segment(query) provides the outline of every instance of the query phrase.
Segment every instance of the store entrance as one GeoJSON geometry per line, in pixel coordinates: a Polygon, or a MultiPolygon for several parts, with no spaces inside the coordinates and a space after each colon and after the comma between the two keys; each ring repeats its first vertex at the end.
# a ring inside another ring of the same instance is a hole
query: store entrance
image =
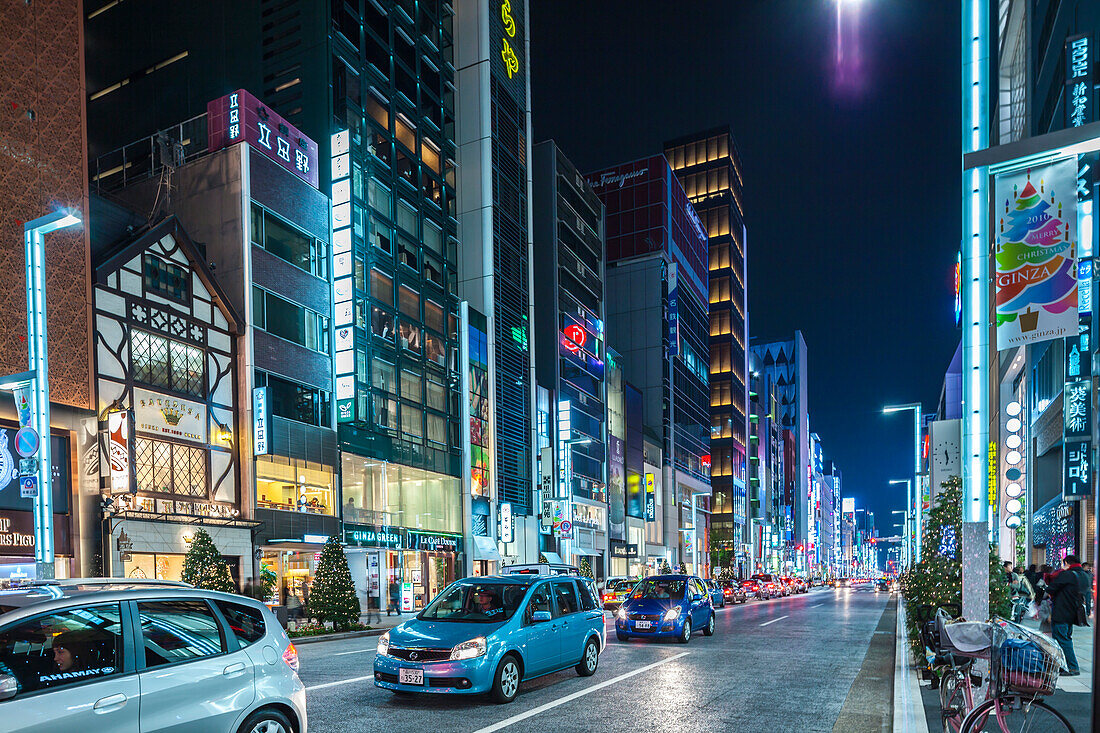
{"type": "Polygon", "coordinates": [[[411,610],[418,611],[422,609],[455,579],[454,569],[455,553],[406,551],[387,551],[387,568],[388,608],[403,608],[409,610],[409,596],[411,592],[411,610]]]}

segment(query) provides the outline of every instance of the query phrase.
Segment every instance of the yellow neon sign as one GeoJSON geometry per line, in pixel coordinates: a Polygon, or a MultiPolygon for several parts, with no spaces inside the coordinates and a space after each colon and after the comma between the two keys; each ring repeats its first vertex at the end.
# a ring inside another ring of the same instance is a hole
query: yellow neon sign
{"type": "MultiPolygon", "coordinates": [[[[519,70],[519,60],[507,37],[502,39],[502,46],[501,55],[510,80],[519,70]]],[[[516,34],[516,26],[515,21],[512,15],[510,0],[503,0],[501,7],[501,16],[505,32],[509,38],[514,38],[516,34]]]]}

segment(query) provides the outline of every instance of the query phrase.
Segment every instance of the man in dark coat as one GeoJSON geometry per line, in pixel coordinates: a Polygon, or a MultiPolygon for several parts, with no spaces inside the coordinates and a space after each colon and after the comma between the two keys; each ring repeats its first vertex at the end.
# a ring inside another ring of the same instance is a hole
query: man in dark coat
{"type": "Polygon", "coordinates": [[[1085,625],[1084,603],[1081,589],[1083,572],[1076,556],[1067,554],[1062,562],[1063,569],[1052,576],[1047,588],[1052,600],[1051,624],[1053,637],[1065,654],[1067,671],[1062,673],[1067,676],[1076,676],[1080,673],[1072,642],[1072,628],[1076,625],[1085,625]]]}

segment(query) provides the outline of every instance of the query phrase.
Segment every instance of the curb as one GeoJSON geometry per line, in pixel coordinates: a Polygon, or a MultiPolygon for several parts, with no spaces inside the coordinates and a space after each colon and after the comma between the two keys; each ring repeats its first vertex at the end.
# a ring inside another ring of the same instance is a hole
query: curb
{"type": "Polygon", "coordinates": [[[372,629],[319,635],[315,636],[295,637],[290,637],[290,641],[297,647],[306,644],[330,641],[351,639],[364,637],[379,636],[390,629],[380,629],[372,629]]]}
{"type": "Polygon", "coordinates": [[[919,684],[919,678],[915,673],[915,667],[910,658],[911,654],[907,638],[905,618],[905,605],[899,594],[896,633],[893,720],[893,731],[908,733],[927,733],[929,729],[919,684]]]}

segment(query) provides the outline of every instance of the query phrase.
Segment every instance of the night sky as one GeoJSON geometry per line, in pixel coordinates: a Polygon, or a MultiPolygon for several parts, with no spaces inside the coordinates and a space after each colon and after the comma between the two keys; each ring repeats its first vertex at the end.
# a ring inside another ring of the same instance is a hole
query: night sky
{"type": "Polygon", "coordinates": [[[825,454],[843,470],[843,494],[875,512],[880,534],[893,533],[890,510],[904,507],[904,486],[888,487],[887,480],[912,475],[912,413],[882,416],[883,404],[923,401],[927,412],[935,410],[945,370],[959,338],[953,315],[953,267],[960,234],[959,6],[922,0],[856,0],[860,15],[842,23],[843,59],[838,65],[836,0],[766,0],[659,2],[644,0],[531,1],[531,75],[535,141],[553,138],[582,172],[662,152],[662,141],[721,124],[731,124],[743,161],[748,242],[750,337],[753,343],[784,339],[800,328],[808,345],[810,428],[822,437],[825,454]]]}

